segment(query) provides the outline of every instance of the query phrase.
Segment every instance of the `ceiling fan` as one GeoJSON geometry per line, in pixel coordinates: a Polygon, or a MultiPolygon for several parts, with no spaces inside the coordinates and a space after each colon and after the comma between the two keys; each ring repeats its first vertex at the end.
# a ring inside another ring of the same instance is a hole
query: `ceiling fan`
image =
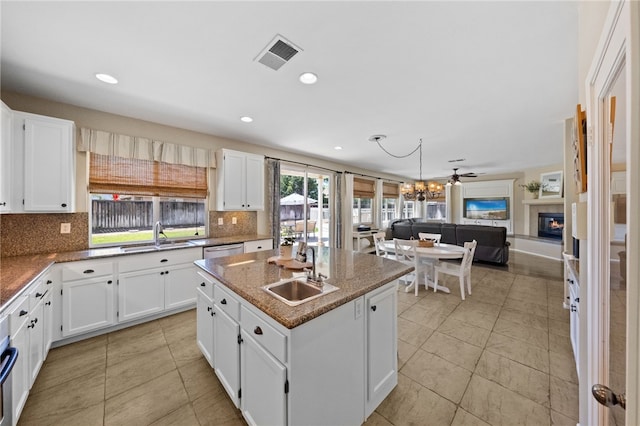
{"type": "Polygon", "coordinates": [[[473,178],[477,177],[477,174],[472,172],[458,174],[457,171],[460,168],[453,168],[453,173],[449,178],[449,183],[454,184],[459,184],[461,183],[460,179],[461,177],[468,178],[466,177],[473,178]]]}

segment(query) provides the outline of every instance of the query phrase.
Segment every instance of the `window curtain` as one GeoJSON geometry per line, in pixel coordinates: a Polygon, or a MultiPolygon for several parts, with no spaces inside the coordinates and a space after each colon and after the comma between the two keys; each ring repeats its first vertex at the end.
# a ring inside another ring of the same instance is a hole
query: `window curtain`
{"type": "Polygon", "coordinates": [[[341,185],[341,194],[340,199],[342,204],[340,213],[342,224],[342,232],[340,236],[343,249],[351,251],[353,250],[353,215],[354,181],[354,176],[349,173],[343,173],[341,185]]]}
{"type": "Polygon", "coordinates": [[[271,235],[274,239],[274,247],[278,247],[280,240],[280,160],[269,158],[271,159],[267,159],[266,167],[267,179],[267,202],[266,204],[270,209],[268,225],[271,235]]]}
{"type": "Polygon", "coordinates": [[[159,162],[189,166],[202,167],[215,167],[215,156],[206,149],[198,148],[154,140],[142,137],[124,135],[87,128],[80,128],[80,137],[77,144],[77,150],[81,152],[89,152],[100,155],[159,162]]]}
{"type": "Polygon", "coordinates": [[[382,229],[382,207],[384,194],[383,187],[383,183],[382,179],[377,179],[375,182],[373,204],[373,220],[374,228],[382,229]]]}
{"type": "Polygon", "coordinates": [[[342,196],[343,192],[342,181],[342,173],[338,173],[334,178],[334,186],[335,190],[331,193],[333,195],[334,205],[332,212],[334,219],[334,226],[335,232],[331,239],[336,248],[343,248],[342,241],[343,229],[344,229],[342,221],[342,208],[343,200],[342,196]]]}

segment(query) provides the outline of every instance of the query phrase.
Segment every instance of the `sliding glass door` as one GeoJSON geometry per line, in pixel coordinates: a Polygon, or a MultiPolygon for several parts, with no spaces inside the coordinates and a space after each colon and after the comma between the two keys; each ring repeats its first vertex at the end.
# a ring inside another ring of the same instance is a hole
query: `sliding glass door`
{"type": "Polygon", "coordinates": [[[331,240],[333,222],[331,216],[330,195],[332,184],[333,176],[330,172],[297,165],[292,165],[282,162],[280,176],[280,227],[281,237],[294,236],[297,241],[304,242],[309,245],[326,246],[335,246],[331,240]]]}

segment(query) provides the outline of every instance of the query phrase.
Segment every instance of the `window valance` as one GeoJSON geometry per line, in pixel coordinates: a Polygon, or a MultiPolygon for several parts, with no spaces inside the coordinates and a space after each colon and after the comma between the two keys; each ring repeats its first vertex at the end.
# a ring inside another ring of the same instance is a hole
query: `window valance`
{"type": "Polygon", "coordinates": [[[151,161],[157,161],[172,164],[200,167],[215,167],[215,155],[206,149],[164,142],[141,137],[125,135],[87,128],[80,128],[80,138],[78,142],[77,150],[83,152],[90,152],[95,154],[151,161]]]}

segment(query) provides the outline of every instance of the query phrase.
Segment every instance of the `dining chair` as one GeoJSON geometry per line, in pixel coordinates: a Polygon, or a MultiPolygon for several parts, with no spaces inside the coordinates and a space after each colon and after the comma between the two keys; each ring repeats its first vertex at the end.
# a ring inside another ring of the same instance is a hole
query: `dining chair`
{"type": "Polygon", "coordinates": [[[438,285],[438,274],[443,273],[459,277],[461,297],[465,301],[465,280],[467,284],[468,295],[471,295],[471,267],[475,251],[478,242],[474,240],[471,242],[465,242],[464,244],[465,252],[461,261],[460,264],[445,262],[439,264],[434,267],[434,293],[437,289],[438,285]]]}
{"type": "Polygon", "coordinates": [[[421,272],[424,276],[425,284],[427,279],[426,272],[423,267],[417,252],[418,240],[406,240],[394,238],[394,243],[396,255],[396,260],[409,265],[414,266],[413,279],[407,286],[415,285],[417,296],[417,290],[419,283],[418,277],[421,272]]]}
{"type": "Polygon", "coordinates": [[[382,231],[373,234],[373,238],[376,254],[378,256],[396,260],[396,255],[393,253],[384,245],[386,233],[382,231]]]}
{"type": "Polygon", "coordinates": [[[441,234],[437,233],[428,233],[420,232],[419,231],[418,236],[420,240],[432,240],[434,243],[439,244],[441,239],[441,234]]]}

